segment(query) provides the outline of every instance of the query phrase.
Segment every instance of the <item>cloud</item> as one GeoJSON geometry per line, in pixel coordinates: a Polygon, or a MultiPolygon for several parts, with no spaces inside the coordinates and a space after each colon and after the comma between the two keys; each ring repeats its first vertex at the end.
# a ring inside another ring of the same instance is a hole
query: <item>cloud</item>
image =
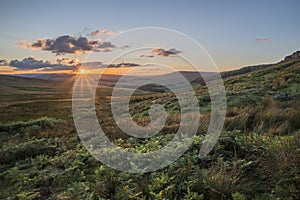
{"type": "Polygon", "coordinates": [[[19,44],[21,48],[25,48],[23,49],[27,48],[38,49],[34,47],[32,47],[32,44],[30,42],[23,40],[20,41],[18,41],[17,44],[19,44]]]}
{"type": "Polygon", "coordinates": [[[153,58],[155,56],[153,55],[146,55],[143,54],[139,56],[142,57],[153,58]]]}
{"type": "Polygon", "coordinates": [[[76,59],[72,58],[57,58],[56,61],[60,64],[71,65],[80,64],[80,60],[75,58],[76,59]]]}
{"type": "Polygon", "coordinates": [[[111,64],[106,67],[111,68],[116,68],[131,67],[137,67],[142,65],[135,63],[126,63],[122,62],[122,63],[115,64],[111,64]]]}
{"type": "Polygon", "coordinates": [[[107,66],[102,63],[104,62],[96,61],[93,61],[84,63],[81,64],[82,68],[90,70],[91,69],[105,68],[103,67],[107,66]]]}
{"type": "Polygon", "coordinates": [[[158,49],[153,49],[152,52],[153,53],[163,57],[167,57],[176,55],[180,53],[182,53],[182,51],[178,50],[177,50],[174,48],[172,48],[168,50],[165,50],[160,48],[158,49]]]}
{"type": "MultiPolygon", "coordinates": [[[[65,54],[77,54],[95,52],[109,52],[117,48],[112,42],[108,41],[104,41],[90,40],[85,37],[75,37],[67,35],[66,35],[53,39],[40,39],[32,43],[24,40],[19,42],[19,45],[23,48],[28,48],[36,50],[52,51],[50,52],[55,53],[58,55],[65,54]]],[[[127,48],[130,46],[128,45],[124,45],[118,48],[122,49],[127,48]]]]}
{"type": "Polygon", "coordinates": [[[0,72],[2,72],[6,73],[12,71],[12,68],[8,66],[8,61],[6,60],[0,60],[0,72]]]}
{"type": "Polygon", "coordinates": [[[12,60],[7,64],[10,66],[15,68],[15,70],[35,70],[42,71],[61,70],[70,70],[75,71],[78,69],[78,65],[65,65],[58,63],[52,63],[48,61],[38,60],[32,57],[27,57],[29,58],[25,58],[22,60],[12,60]]]}
{"type": "Polygon", "coordinates": [[[7,66],[8,65],[8,61],[4,60],[0,60],[0,66],[7,66]]]}
{"type": "Polygon", "coordinates": [[[117,47],[114,45],[109,41],[103,41],[102,43],[101,41],[97,47],[97,50],[102,52],[106,52],[111,51],[115,48],[117,47]]]}
{"type": "MultiPolygon", "coordinates": [[[[0,67],[3,66],[11,67],[9,71],[27,71],[32,70],[36,72],[40,72],[45,71],[49,72],[54,71],[66,71],[75,72],[82,68],[89,70],[104,68],[114,68],[135,67],[142,66],[142,65],[135,63],[128,63],[124,62],[116,64],[109,64],[109,65],[99,61],[94,61],[82,63],[77,59],[69,58],[58,58],[53,62],[41,60],[36,59],[32,57],[28,57],[21,60],[14,60],[8,61],[4,60],[0,60],[0,67]]],[[[0,72],[4,70],[0,68],[0,72]]]]}
{"type": "Polygon", "coordinates": [[[267,42],[272,41],[268,38],[257,38],[256,41],[261,42],[267,42]]]}
{"type": "Polygon", "coordinates": [[[18,60],[12,60],[9,62],[9,66],[16,67],[14,68],[21,69],[26,69],[24,70],[32,69],[36,69],[50,66],[51,64],[50,62],[46,61],[45,62],[41,60],[36,60],[36,59],[32,57],[27,57],[29,58],[24,58],[24,59],[20,61],[18,60]]]}
{"type": "Polygon", "coordinates": [[[61,54],[69,53],[70,54],[77,54],[89,52],[92,52],[98,44],[99,42],[95,40],[89,40],[85,37],[75,37],[67,35],[63,35],[65,36],[61,36],[54,39],[40,39],[32,43],[25,41],[20,41],[19,43],[21,47],[25,48],[38,49],[47,51],[51,51],[52,53],[61,54]]]}
{"type": "Polygon", "coordinates": [[[37,71],[63,71],[61,70],[66,71],[70,71],[74,72],[79,70],[79,66],[72,66],[66,65],[57,64],[47,67],[42,68],[37,71]]]}
{"type": "Polygon", "coordinates": [[[125,49],[130,47],[130,45],[125,45],[118,47],[121,49],[125,49]]]}
{"type": "Polygon", "coordinates": [[[106,35],[110,36],[115,34],[115,33],[109,30],[97,30],[92,32],[91,31],[91,36],[99,36],[106,35]]]}
{"type": "Polygon", "coordinates": [[[116,68],[133,67],[137,67],[142,65],[135,63],[126,63],[124,62],[116,64],[106,64],[102,62],[98,61],[92,61],[90,62],[82,63],[81,66],[82,68],[90,70],[91,69],[108,68],[116,68]]]}

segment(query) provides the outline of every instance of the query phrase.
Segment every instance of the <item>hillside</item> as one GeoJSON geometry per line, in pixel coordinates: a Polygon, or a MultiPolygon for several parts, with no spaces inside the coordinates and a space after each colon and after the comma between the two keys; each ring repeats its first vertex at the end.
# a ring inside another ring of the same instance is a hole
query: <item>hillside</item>
{"type": "Polygon", "coordinates": [[[296,51],[290,55],[286,56],[283,60],[277,63],[273,64],[265,64],[250,66],[243,67],[239,69],[235,70],[233,70],[221,72],[222,77],[225,78],[232,76],[240,75],[252,72],[259,70],[261,70],[269,68],[285,62],[288,61],[300,59],[300,51],[296,51]]]}
{"type": "MultiPolygon", "coordinates": [[[[78,137],[72,115],[72,105],[69,98],[72,79],[61,81],[53,81],[22,77],[0,76],[1,99],[0,118],[0,199],[175,199],[228,199],[238,200],[253,199],[266,200],[285,199],[298,200],[300,195],[300,102],[300,59],[296,57],[265,67],[254,67],[233,72],[224,79],[227,98],[227,114],[224,127],[217,144],[207,157],[199,159],[198,154],[210,121],[210,99],[206,86],[193,82],[201,112],[198,131],[189,150],[171,165],[151,173],[131,174],[115,170],[103,164],[91,155],[78,137]],[[22,103],[22,98],[29,100],[22,103]]],[[[110,108],[109,87],[99,87],[97,94],[107,88],[106,94],[96,99],[96,114],[103,130],[109,139],[126,151],[145,153],[157,150],[166,145],[171,141],[178,130],[180,119],[180,108],[176,97],[171,92],[149,93],[138,93],[131,98],[130,113],[133,121],[142,126],[147,125],[150,121],[148,110],[155,103],[163,105],[168,113],[166,123],[160,133],[148,139],[141,139],[130,137],[116,126],[110,108]]],[[[187,72],[187,76],[194,80],[194,73],[187,72]]]]}
{"type": "Polygon", "coordinates": [[[232,77],[228,77],[224,79],[226,87],[226,89],[232,91],[228,94],[228,98],[235,95],[249,95],[256,96],[255,102],[259,101],[259,98],[269,95],[273,96],[279,93],[284,93],[288,92],[291,97],[299,98],[300,93],[300,89],[299,85],[300,81],[300,59],[298,58],[286,61],[283,61],[273,65],[241,75],[236,75],[232,77]]]}
{"type": "Polygon", "coordinates": [[[22,77],[6,75],[0,75],[0,91],[1,89],[0,98],[0,104],[1,106],[10,104],[18,102],[24,102],[34,100],[47,100],[60,99],[71,98],[70,88],[72,88],[73,80],[66,79],[68,80],[55,81],[36,78],[22,77]]]}

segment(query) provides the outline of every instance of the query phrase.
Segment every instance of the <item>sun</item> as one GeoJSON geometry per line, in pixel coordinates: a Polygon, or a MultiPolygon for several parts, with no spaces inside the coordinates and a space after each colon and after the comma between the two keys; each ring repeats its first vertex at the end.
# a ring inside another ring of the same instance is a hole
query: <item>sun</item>
{"type": "Polygon", "coordinates": [[[88,70],[82,69],[80,69],[78,73],[81,74],[87,74],[88,72],[88,70]]]}

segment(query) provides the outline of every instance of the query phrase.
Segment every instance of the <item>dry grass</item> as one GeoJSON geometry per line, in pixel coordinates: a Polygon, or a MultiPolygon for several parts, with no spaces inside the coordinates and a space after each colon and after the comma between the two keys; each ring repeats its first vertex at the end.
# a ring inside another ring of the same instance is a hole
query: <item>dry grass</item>
{"type": "Polygon", "coordinates": [[[227,116],[225,123],[225,128],[228,130],[236,130],[234,129],[244,130],[245,129],[253,131],[257,133],[261,133],[269,135],[283,135],[291,133],[300,129],[300,103],[296,101],[290,103],[294,106],[288,108],[282,107],[279,102],[276,101],[270,97],[267,97],[262,104],[255,107],[235,108],[228,111],[227,116]]]}
{"type": "Polygon", "coordinates": [[[232,169],[224,164],[223,160],[220,160],[219,165],[208,169],[207,173],[205,174],[204,179],[205,184],[209,186],[209,191],[210,199],[228,199],[228,197],[231,197],[231,194],[238,191],[240,186],[239,187],[239,183],[241,171],[236,168],[235,165],[232,169]]]}
{"type": "Polygon", "coordinates": [[[286,74],[282,75],[273,80],[272,90],[279,90],[277,89],[285,87],[287,86],[292,82],[295,80],[295,76],[292,74],[286,74]]]}

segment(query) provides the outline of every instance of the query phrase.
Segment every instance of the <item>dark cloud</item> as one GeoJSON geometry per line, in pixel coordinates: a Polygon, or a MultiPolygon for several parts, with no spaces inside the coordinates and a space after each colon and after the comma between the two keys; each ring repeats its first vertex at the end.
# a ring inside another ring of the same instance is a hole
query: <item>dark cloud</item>
{"type": "Polygon", "coordinates": [[[8,63],[8,65],[15,68],[15,70],[37,70],[42,71],[61,70],[70,70],[74,71],[77,70],[78,66],[76,65],[65,65],[57,63],[52,63],[48,61],[38,60],[34,58],[30,57],[26,58],[22,59],[24,60],[13,60],[8,63]]]}
{"type": "Polygon", "coordinates": [[[153,55],[146,55],[143,54],[139,56],[142,57],[153,58],[155,56],[153,55]]]}
{"type": "Polygon", "coordinates": [[[4,60],[0,60],[0,66],[7,66],[8,65],[8,61],[4,60]]]}
{"type": "Polygon", "coordinates": [[[97,47],[97,51],[98,50],[102,52],[104,52],[113,51],[111,50],[117,47],[114,45],[109,41],[103,41],[102,43],[101,41],[97,47]]]}
{"type": "Polygon", "coordinates": [[[106,67],[111,68],[115,68],[130,67],[136,67],[140,66],[140,64],[134,63],[126,63],[122,62],[122,63],[115,64],[111,64],[106,67]]]}
{"type": "Polygon", "coordinates": [[[26,48],[39,49],[47,51],[50,51],[57,54],[63,54],[67,53],[72,54],[78,54],[88,52],[92,52],[98,44],[98,41],[94,40],[89,40],[85,37],[75,37],[67,35],[65,35],[59,37],[55,39],[40,39],[33,43],[30,43],[25,41],[21,41],[20,43],[21,47],[26,48]]]}
{"type": "Polygon", "coordinates": [[[159,48],[161,49],[153,49],[152,52],[153,53],[163,57],[167,57],[176,55],[180,53],[182,53],[182,51],[178,50],[177,50],[174,48],[168,49],[170,50],[166,50],[159,48]]]}
{"type": "Polygon", "coordinates": [[[45,71],[53,71],[66,70],[74,72],[78,71],[81,68],[89,70],[103,68],[107,67],[108,68],[114,68],[133,67],[137,67],[142,65],[135,63],[128,63],[124,62],[116,64],[111,64],[109,65],[99,61],[94,61],[82,63],[77,59],[69,58],[60,58],[56,59],[56,62],[53,62],[41,60],[36,59],[32,57],[28,57],[21,60],[12,60],[9,62],[5,60],[0,60],[0,66],[6,66],[13,67],[15,71],[19,71],[34,70],[38,72],[45,71]]]}
{"type": "Polygon", "coordinates": [[[45,40],[37,40],[36,42],[32,44],[32,47],[35,48],[42,48],[45,42],[43,41],[45,40]]]}
{"type": "Polygon", "coordinates": [[[61,64],[70,65],[80,64],[80,60],[75,58],[76,59],[70,58],[57,58],[56,61],[61,64]]]}
{"type": "Polygon", "coordinates": [[[24,58],[24,59],[20,61],[18,60],[12,60],[9,62],[9,66],[16,67],[14,68],[27,70],[30,69],[36,69],[46,67],[51,65],[51,63],[47,61],[37,60],[31,57],[27,57],[29,58],[24,58]]]}
{"type": "MultiPolygon", "coordinates": [[[[59,37],[55,39],[40,39],[32,43],[25,41],[20,41],[19,43],[22,48],[27,48],[39,50],[50,51],[57,54],[57,55],[64,54],[77,54],[93,52],[93,51],[98,52],[107,52],[112,51],[112,50],[117,48],[116,46],[109,41],[104,41],[90,40],[85,37],[75,37],[67,35],[64,35],[59,37]]],[[[124,45],[118,48],[122,49],[127,48],[130,46],[128,45],[124,45]]]]}

